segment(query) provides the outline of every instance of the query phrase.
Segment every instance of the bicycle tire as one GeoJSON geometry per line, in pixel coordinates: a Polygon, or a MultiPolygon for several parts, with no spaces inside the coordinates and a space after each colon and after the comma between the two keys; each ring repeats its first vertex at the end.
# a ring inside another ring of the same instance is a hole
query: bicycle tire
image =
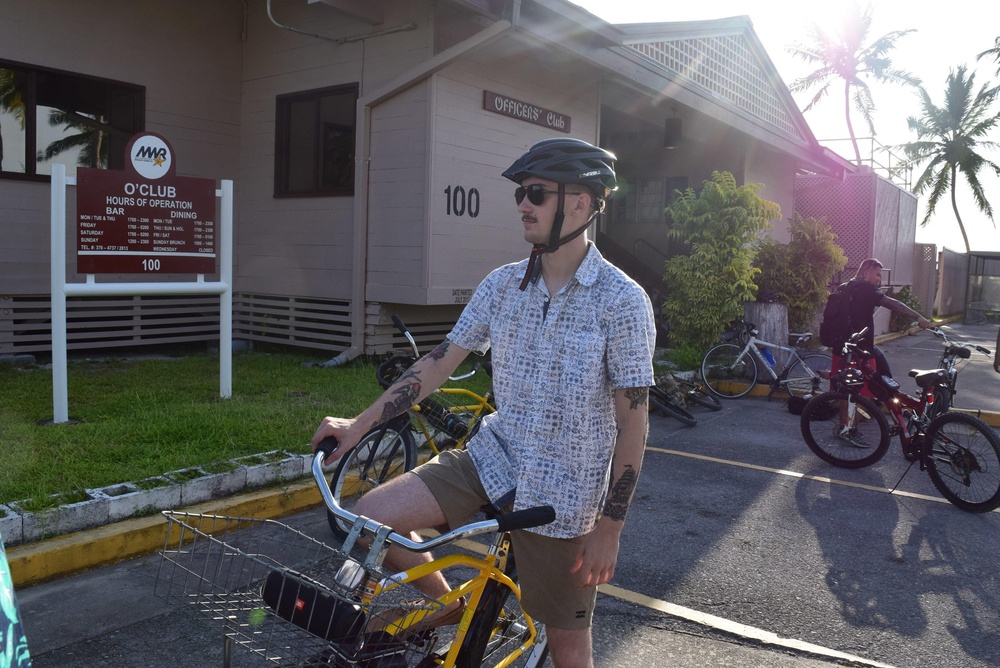
{"type": "Polygon", "coordinates": [[[925,447],[931,448],[927,462],[927,471],[933,484],[945,499],[964,511],[976,513],[988,512],[1000,506],[1000,436],[982,420],[972,415],[955,412],[946,412],[933,420],[927,429],[925,447]]]}
{"type": "Polygon", "coordinates": [[[706,386],[711,392],[720,397],[733,399],[741,397],[749,393],[756,383],[758,374],[757,366],[749,351],[741,358],[744,348],[733,344],[723,343],[714,346],[704,355],[701,366],[701,374],[706,386]]]}
{"type": "MultiPolygon", "coordinates": [[[[484,587],[480,602],[470,622],[469,628],[456,659],[455,668],[476,668],[497,663],[523,644],[527,631],[519,599],[508,587],[495,580],[490,580],[484,587]]],[[[535,643],[530,650],[509,665],[519,668],[536,668],[543,665],[548,655],[544,631],[539,628],[535,643]]],[[[505,573],[516,582],[516,568],[513,555],[509,555],[505,573]]]]}
{"type": "Polygon", "coordinates": [[[695,426],[697,422],[696,418],[687,409],[676,402],[664,391],[657,387],[653,386],[649,388],[649,397],[650,405],[660,413],[666,417],[674,418],[688,426],[695,426]]]}
{"type": "Polygon", "coordinates": [[[821,391],[818,382],[814,388],[814,379],[822,382],[823,373],[828,379],[832,365],[832,356],[822,353],[812,353],[801,357],[790,366],[785,377],[785,388],[789,395],[801,397],[810,394],[816,394],[821,391]]]}
{"type": "Polygon", "coordinates": [[[849,395],[841,392],[825,392],[810,399],[804,407],[800,420],[801,433],[811,451],[823,460],[838,467],[855,469],[871,465],[882,459],[888,450],[890,441],[888,421],[878,406],[869,399],[859,396],[852,397],[863,417],[856,422],[853,442],[845,440],[838,435],[841,429],[840,412],[840,402],[848,400],[849,395]]]}
{"type": "MultiPolygon", "coordinates": [[[[417,463],[417,449],[409,425],[409,419],[404,415],[370,431],[359,441],[358,445],[343,456],[329,482],[331,492],[344,509],[351,510],[363,494],[392,478],[415,467],[417,463]]],[[[351,527],[327,510],[328,523],[333,534],[340,541],[346,539],[351,527]]]]}

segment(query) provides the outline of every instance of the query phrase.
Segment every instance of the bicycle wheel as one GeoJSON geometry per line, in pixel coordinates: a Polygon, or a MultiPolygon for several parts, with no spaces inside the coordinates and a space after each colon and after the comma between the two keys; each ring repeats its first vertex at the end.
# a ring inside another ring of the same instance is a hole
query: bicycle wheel
{"type": "MultiPolygon", "coordinates": [[[[526,620],[517,595],[509,588],[494,580],[490,580],[484,587],[481,600],[473,617],[456,660],[456,668],[478,668],[497,664],[523,644],[529,636],[526,620]]],[[[535,644],[527,649],[520,657],[509,665],[521,668],[535,668],[543,665],[548,654],[543,628],[539,628],[535,644]]],[[[508,558],[506,573],[516,583],[516,568],[511,554],[508,558]]]]}
{"type": "Polygon", "coordinates": [[[699,385],[693,382],[684,380],[678,380],[677,382],[685,393],[687,402],[715,411],[721,410],[722,404],[718,398],[702,389],[699,385]]]}
{"type": "Polygon", "coordinates": [[[855,396],[856,411],[853,425],[845,432],[841,418],[842,405],[850,397],[844,392],[825,392],[812,398],[805,404],[800,420],[800,428],[804,439],[812,452],[828,463],[845,468],[859,468],[871,465],[880,460],[887,452],[890,439],[888,421],[878,406],[865,397],[855,396]]]}
{"type": "Polygon", "coordinates": [[[739,398],[750,392],[757,380],[758,370],[753,358],[749,353],[742,355],[744,349],[738,345],[724,343],[712,347],[706,354],[702,361],[701,370],[702,378],[710,391],[722,398],[739,398]]]}
{"type": "Polygon", "coordinates": [[[962,510],[977,513],[988,512],[1000,506],[1000,439],[994,430],[979,418],[965,413],[947,412],[934,419],[929,426],[926,434],[927,444],[930,448],[930,454],[927,460],[927,470],[932,482],[943,497],[962,510]]]}
{"type": "Polygon", "coordinates": [[[820,384],[824,378],[829,379],[832,363],[832,356],[821,353],[803,355],[800,360],[796,360],[788,369],[785,386],[791,396],[803,396],[807,394],[815,394],[821,391],[820,384]]]}
{"type": "MultiPolygon", "coordinates": [[[[386,481],[415,467],[417,463],[417,451],[409,425],[409,418],[405,415],[370,431],[359,441],[358,445],[342,457],[329,483],[333,495],[344,509],[351,510],[363,494],[386,481]]],[[[335,516],[328,509],[327,514],[329,526],[337,539],[343,542],[352,527],[335,516]]]]}
{"type": "Polygon", "coordinates": [[[649,387],[649,400],[652,407],[666,417],[671,417],[676,419],[688,426],[694,426],[698,423],[695,418],[687,409],[676,402],[664,391],[656,386],[649,387]]]}

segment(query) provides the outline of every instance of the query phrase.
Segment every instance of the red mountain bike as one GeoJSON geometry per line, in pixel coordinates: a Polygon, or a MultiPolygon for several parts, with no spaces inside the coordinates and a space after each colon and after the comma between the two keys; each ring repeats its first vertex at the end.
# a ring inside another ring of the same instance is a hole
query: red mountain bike
{"type": "Polygon", "coordinates": [[[886,454],[892,435],[899,436],[904,458],[911,462],[918,462],[921,470],[927,472],[936,489],[952,504],[967,512],[988,512],[1000,506],[1000,439],[992,428],[980,419],[969,414],[950,411],[938,413],[935,399],[954,387],[954,378],[948,369],[912,370],[908,373],[918,385],[917,396],[906,395],[894,379],[879,374],[862,361],[873,356],[859,347],[863,330],[850,338],[843,350],[844,367],[832,378],[833,390],[811,398],[804,407],[801,419],[801,432],[809,448],[824,461],[845,468],[861,468],[877,462],[886,454]],[[865,387],[873,397],[862,396],[865,387]]]}

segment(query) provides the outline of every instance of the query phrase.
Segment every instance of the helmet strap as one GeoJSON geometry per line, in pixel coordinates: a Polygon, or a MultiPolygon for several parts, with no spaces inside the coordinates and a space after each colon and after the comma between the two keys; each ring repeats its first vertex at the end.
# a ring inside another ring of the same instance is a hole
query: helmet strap
{"type": "Polygon", "coordinates": [[[564,237],[560,237],[562,225],[565,217],[564,206],[565,185],[561,183],[558,186],[558,194],[559,200],[548,244],[535,244],[532,248],[525,274],[518,289],[524,291],[528,284],[536,285],[542,268],[540,258],[541,254],[555,252],[559,247],[584,233],[591,223],[603,210],[603,206],[597,208],[586,224],[564,237]]]}

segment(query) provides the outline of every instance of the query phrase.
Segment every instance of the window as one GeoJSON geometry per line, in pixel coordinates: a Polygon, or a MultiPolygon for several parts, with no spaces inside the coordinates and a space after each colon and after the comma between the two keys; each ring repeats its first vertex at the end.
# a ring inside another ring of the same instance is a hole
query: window
{"type": "Polygon", "coordinates": [[[353,195],[354,183],[354,149],[358,85],[351,85],[335,87],[278,96],[276,116],[275,187],[275,197],[353,195]]]}
{"type": "Polygon", "coordinates": [[[67,176],[75,176],[77,166],[123,169],[125,148],[130,138],[144,128],[144,87],[0,60],[0,177],[44,180],[50,174],[52,163],[65,164],[67,176]]]}

